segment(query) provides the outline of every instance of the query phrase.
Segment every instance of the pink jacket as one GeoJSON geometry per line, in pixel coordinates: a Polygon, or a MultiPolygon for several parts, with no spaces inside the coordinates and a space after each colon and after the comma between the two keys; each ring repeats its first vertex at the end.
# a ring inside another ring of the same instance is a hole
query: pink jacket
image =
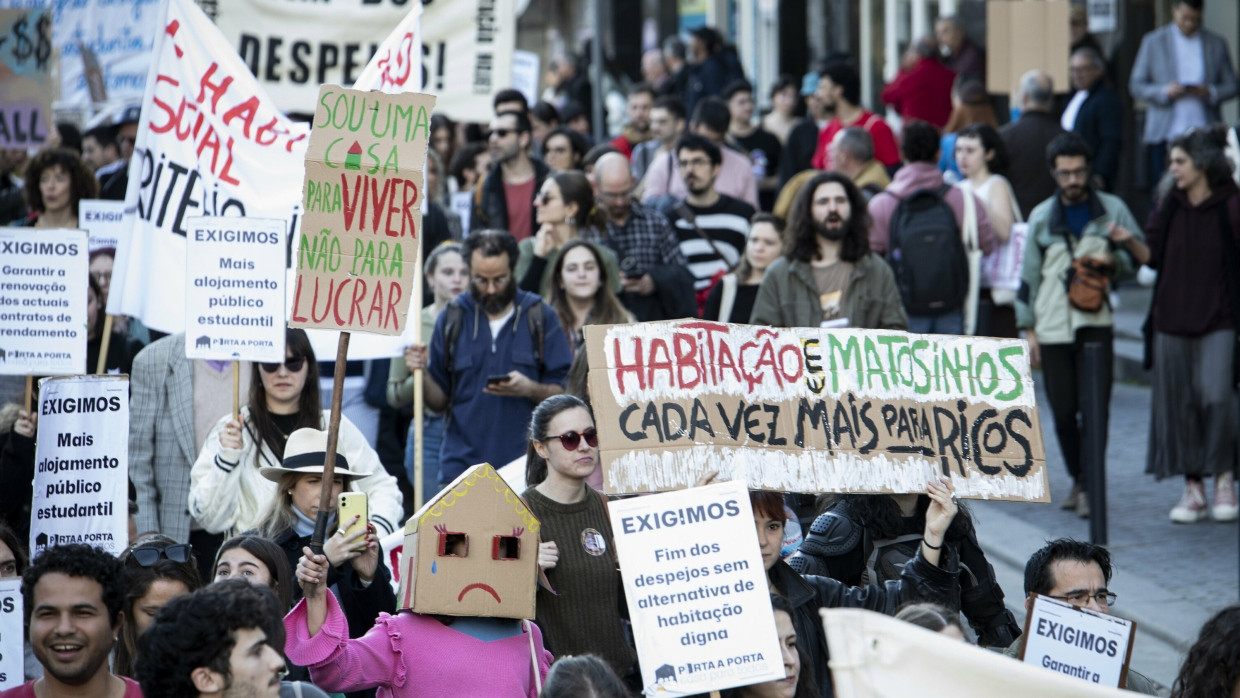
{"type": "MultiPolygon", "coordinates": [[[[906,163],[899,169],[885,192],[877,194],[870,200],[868,208],[872,221],[869,237],[871,252],[883,256],[887,252],[891,219],[902,197],[919,189],[937,189],[943,185],[943,177],[935,163],[906,163]]],[[[979,245],[984,255],[991,253],[997,246],[985,205],[977,196],[973,194],[978,225],[979,245]]],[[[958,226],[963,224],[963,191],[957,187],[951,187],[945,198],[955,215],[958,226]]]]}
{"type": "MultiPolygon", "coordinates": [[[[313,683],[327,691],[344,692],[377,687],[377,698],[412,696],[442,698],[478,696],[538,698],[531,668],[531,639],[526,633],[488,643],[450,628],[430,616],[404,611],[396,615],[380,614],[374,626],[363,637],[350,641],[346,619],[333,594],[327,594],[328,614],[322,629],[315,637],[309,637],[304,598],[284,619],[287,634],[286,655],[292,663],[308,667],[313,683]]],[[[533,622],[527,624],[537,651],[540,677],[544,680],[554,657],[544,649],[541,632],[533,622]]]]}

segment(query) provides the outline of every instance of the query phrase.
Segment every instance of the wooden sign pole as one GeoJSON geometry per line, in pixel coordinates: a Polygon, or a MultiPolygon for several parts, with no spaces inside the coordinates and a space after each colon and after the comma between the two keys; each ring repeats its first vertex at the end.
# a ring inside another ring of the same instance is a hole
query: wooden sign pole
{"type": "Polygon", "coordinates": [[[327,536],[328,521],[331,516],[330,506],[333,487],[335,463],[341,415],[343,387],[345,376],[350,332],[342,331],[340,335],[335,365],[331,408],[327,442],[318,513],[310,544],[312,551],[321,555],[323,544],[327,536]]]}
{"type": "Polygon", "coordinates": [[[24,408],[27,413],[33,413],[33,408],[32,402],[33,396],[33,375],[26,375],[25,388],[24,408]]]}
{"type": "Polygon", "coordinates": [[[96,370],[96,374],[103,375],[106,370],[106,359],[109,348],[114,315],[106,315],[102,331],[100,350],[97,362],[96,370]]]}
{"type": "MultiPolygon", "coordinates": [[[[412,485],[415,495],[414,511],[420,510],[427,495],[423,486],[423,429],[424,401],[423,369],[416,369],[412,376],[414,392],[413,396],[414,462],[414,481],[412,485]]],[[[410,320],[413,324],[413,343],[419,344],[423,343],[421,317],[423,297],[422,241],[420,237],[416,244],[417,250],[412,290],[410,320]]]]}

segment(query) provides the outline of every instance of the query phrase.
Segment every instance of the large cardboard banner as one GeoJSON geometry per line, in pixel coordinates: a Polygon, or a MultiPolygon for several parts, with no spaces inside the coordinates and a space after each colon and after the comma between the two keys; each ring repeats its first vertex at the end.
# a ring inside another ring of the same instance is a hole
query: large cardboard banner
{"type": "Polygon", "coordinates": [[[407,92],[392,94],[352,90],[333,85],[322,86],[305,163],[305,221],[296,252],[297,277],[289,326],[400,335],[405,329],[421,227],[422,171],[428,144],[430,116],[436,102],[433,96],[407,92]]]}
{"type": "Polygon", "coordinates": [[[193,359],[235,360],[279,363],[285,359],[285,245],[286,221],[277,219],[201,217],[189,220],[190,233],[187,239],[189,285],[186,292],[186,357],[193,359]]]}
{"type": "Polygon", "coordinates": [[[1083,608],[1038,594],[1026,619],[1022,659],[1025,663],[1098,685],[1123,688],[1126,684],[1128,668],[1135,637],[1136,622],[1083,608]]]}
{"type": "Polygon", "coordinates": [[[770,601],[767,582],[746,484],[738,481],[612,502],[609,511],[646,695],[683,696],[784,678],[785,674],[770,601]]]}
{"type": "Polygon", "coordinates": [[[105,2],[54,2],[53,39],[59,53],[60,83],[56,91],[62,103],[83,108],[93,103],[89,81],[97,81],[97,87],[102,87],[109,101],[115,103],[136,103],[143,98],[154,46],[159,33],[162,4],[144,0],[109,0],[105,2]]]}
{"type": "Polygon", "coordinates": [[[46,379],[40,382],[39,420],[29,546],[32,559],[48,547],[70,543],[86,543],[119,555],[128,545],[128,453],[129,401],[127,376],[74,376],[46,379]]]}
{"type": "Polygon", "coordinates": [[[840,698],[887,698],[891,696],[917,696],[921,698],[992,698],[998,694],[1006,698],[1044,698],[1048,696],[1079,698],[1120,698],[1131,694],[1081,681],[1026,665],[1006,656],[868,610],[836,608],[821,611],[830,652],[835,697],[840,698]]]}
{"type": "Polygon", "coordinates": [[[64,375],[86,373],[86,358],[88,269],[87,233],[79,230],[20,228],[0,228],[0,375],[64,375]]]}
{"type": "Polygon", "coordinates": [[[89,234],[89,252],[104,248],[118,249],[121,240],[129,237],[133,227],[133,216],[125,214],[125,203],[121,201],[94,199],[84,199],[79,202],[79,220],[81,225],[89,234]]]}
{"type": "Polygon", "coordinates": [[[138,317],[151,328],[171,333],[185,329],[185,242],[187,219],[198,216],[269,218],[288,220],[290,231],[296,230],[299,218],[298,174],[302,167],[308,127],[288,120],[264,94],[234,50],[191,0],[168,0],[151,68],[126,198],[127,210],[136,210],[133,234],[119,247],[107,312],[138,317]]]}
{"type": "Polygon", "coordinates": [[[25,9],[0,9],[0,147],[26,148],[38,146],[45,141],[50,131],[52,120],[52,103],[55,91],[53,83],[52,12],[50,6],[25,9]]]}
{"type": "Polygon", "coordinates": [[[24,683],[23,658],[23,637],[24,622],[23,599],[21,592],[21,578],[16,576],[0,580],[0,690],[14,688],[24,683]]]}
{"type": "Polygon", "coordinates": [[[693,321],[585,327],[590,372],[589,385],[600,433],[604,486],[608,493],[650,492],[687,487],[708,470],[719,470],[724,478],[745,480],[754,489],[806,492],[923,492],[929,478],[950,474],[961,497],[1049,501],[1043,446],[1026,346],[1022,341],[870,330],[805,328],[784,329],[693,321]]]}

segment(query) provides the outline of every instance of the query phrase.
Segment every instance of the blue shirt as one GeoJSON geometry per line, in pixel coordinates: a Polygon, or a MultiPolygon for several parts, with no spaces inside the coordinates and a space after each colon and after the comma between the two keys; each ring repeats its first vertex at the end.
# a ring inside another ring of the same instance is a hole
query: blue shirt
{"type": "Polygon", "coordinates": [[[529,422],[535,404],[526,398],[497,396],[484,393],[487,377],[516,370],[537,383],[564,385],[572,359],[572,350],[556,314],[538,295],[518,290],[515,302],[516,310],[501,328],[497,336],[492,337],[488,318],[467,291],[455,299],[463,308],[460,330],[455,345],[451,380],[444,350],[446,312],[441,313],[435,324],[430,347],[428,374],[448,393],[449,405],[444,437],[441,447],[439,480],[443,483],[451,482],[470,466],[484,462],[498,468],[526,453],[529,422]],[[544,332],[541,372],[527,314],[534,304],[543,304],[544,332]]]}
{"type": "Polygon", "coordinates": [[[1064,220],[1075,236],[1079,239],[1085,226],[1090,222],[1091,206],[1089,201],[1080,204],[1063,206],[1064,220]]]}

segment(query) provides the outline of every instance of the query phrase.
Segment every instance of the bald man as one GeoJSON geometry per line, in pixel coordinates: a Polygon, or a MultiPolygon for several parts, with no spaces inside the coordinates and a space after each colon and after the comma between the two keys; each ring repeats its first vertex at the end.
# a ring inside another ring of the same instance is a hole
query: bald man
{"type": "Polygon", "coordinates": [[[634,183],[628,160],[618,153],[608,153],[595,163],[594,180],[599,207],[607,221],[605,233],[594,240],[610,247],[620,261],[624,288],[619,300],[641,321],[663,320],[694,316],[693,281],[679,247],[678,237],[662,214],[639,203],[633,198],[634,183]]]}

